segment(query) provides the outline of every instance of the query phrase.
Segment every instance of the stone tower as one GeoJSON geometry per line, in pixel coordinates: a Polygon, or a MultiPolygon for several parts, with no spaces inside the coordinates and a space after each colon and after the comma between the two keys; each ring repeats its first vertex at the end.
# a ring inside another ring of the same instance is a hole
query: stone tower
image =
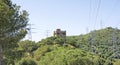
{"type": "Polygon", "coordinates": [[[55,38],[56,37],[59,37],[64,39],[65,41],[66,39],[66,31],[62,31],[61,29],[56,29],[56,32],[55,30],[53,34],[55,38]]]}

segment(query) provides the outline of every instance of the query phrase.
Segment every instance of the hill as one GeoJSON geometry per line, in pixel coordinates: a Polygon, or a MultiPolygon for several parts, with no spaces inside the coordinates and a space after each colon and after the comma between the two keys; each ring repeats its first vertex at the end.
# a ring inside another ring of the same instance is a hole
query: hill
{"type": "Polygon", "coordinates": [[[107,59],[120,59],[120,30],[116,28],[107,27],[107,28],[99,30],[96,30],[89,33],[85,35],[74,36],[70,36],[66,39],[71,39],[76,43],[72,43],[72,45],[73,45],[77,48],[78,48],[82,49],[86,51],[93,52],[93,53],[101,56],[107,59]]]}
{"type": "Polygon", "coordinates": [[[66,43],[62,38],[56,37],[49,37],[40,41],[36,43],[32,41],[27,40],[25,41],[18,42],[19,46],[17,50],[19,50],[18,54],[22,54],[16,62],[16,65],[22,65],[27,64],[36,65],[119,65],[120,55],[120,47],[119,49],[120,43],[120,30],[116,28],[108,27],[104,29],[91,31],[90,33],[84,35],[72,36],[67,36],[66,39],[66,43]]]}

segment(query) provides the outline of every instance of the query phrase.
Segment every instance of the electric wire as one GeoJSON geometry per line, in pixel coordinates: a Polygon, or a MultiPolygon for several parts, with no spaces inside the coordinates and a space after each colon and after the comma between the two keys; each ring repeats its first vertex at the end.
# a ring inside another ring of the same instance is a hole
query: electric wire
{"type": "Polygon", "coordinates": [[[116,1],[113,5],[112,9],[106,19],[106,22],[109,21],[109,20],[114,12],[115,12],[115,9],[119,3],[119,0],[116,0],[116,1]]]}
{"type": "MultiPolygon", "coordinates": [[[[119,26],[120,24],[120,22],[119,24],[120,20],[119,19],[115,26],[119,26]]],[[[116,8],[119,2],[120,3],[119,0],[115,1],[117,2],[116,8]]]]}
{"type": "Polygon", "coordinates": [[[94,29],[95,29],[96,24],[98,17],[99,11],[101,4],[101,0],[99,0],[97,10],[95,18],[94,29]]]}
{"type": "Polygon", "coordinates": [[[89,9],[89,16],[88,27],[89,27],[91,20],[91,13],[92,7],[91,9],[92,1],[93,0],[90,0],[89,9]]]}
{"type": "Polygon", "coordinates": [[[89,10],[88,14],[89,12],[88,17],[88,23],[86,29],[86,33],[90,32],[89,31],[90,24],[91,20],[91,0],[89,0],[89,5],[87,6],[89,7],[88,10],[89,8],[88,12],[89,10]]]}
{"type": "MultiPolygon", "coordinates": [[[[94,51],[92,52],[96,54],[96,44],[94,40],[95,35],[94,32],[96,31],[93,31],[92,34],[92,39],[91,40],[93,48],[94,47],[92,51],[94,51]]],[[[97,10],[95,19],[94,28],[95,29],[96,22],[98,17],[99,11],[101,4],[101,0],[99,0],[97,10]]]]}

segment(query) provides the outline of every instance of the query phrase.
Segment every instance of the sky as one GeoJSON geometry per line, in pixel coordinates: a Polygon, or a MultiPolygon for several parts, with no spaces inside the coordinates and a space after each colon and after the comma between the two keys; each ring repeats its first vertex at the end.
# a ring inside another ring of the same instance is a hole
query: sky
{"type": "MultiPolygon", "coordinates": [[[[120,28],[119,23],[120,25],[120,0],[35,0],[12,0],[12,2],[22,7],[21,8],[20,10],[26,10],[29,14],[29,24],[31,24],[32,40],[38,42],[36,41],[40,41],[40,40],[53,35],[53,31],[57,29],[66,30],[67,32],[67,36],[77,35],[84,34],[88,33],[93,30],[96,30],[108,27],[120,28]]],[[[29,35],[27,35],[25,39],[29,39],[29,35]]]]}

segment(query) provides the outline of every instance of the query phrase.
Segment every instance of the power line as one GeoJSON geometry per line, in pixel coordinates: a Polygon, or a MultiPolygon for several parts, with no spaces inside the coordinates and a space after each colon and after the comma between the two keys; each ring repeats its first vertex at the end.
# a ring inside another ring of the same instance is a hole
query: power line
{"type": "MultiPolygon", "coordinates": [[[[91,48],[93,49],[89,51],[92,51],[94,53],[95,53],[95,49],[94,42],[94,31],[92,31],[92,33],[90,37],[90,48],[91,48]]],[[[90,0],[90,2],[89,9],[90,7],[89,14],[89,22],[88,23],[92,22],[91,21],[91,19],[92,13],[91,15],[92,11],[92,0],[90,0]]],[[[85,29],[88,30],[88,28],[85,29]]],[[[95,8],[94,7],[94,9],[95,9],[95,8]]]]}
{"type": "MultiPolygon", "coordinates": [[[[93,46],[93,53],[95,53],[95,55],[97,51],[96,50],[96,44],[94,40],[95,33],[94,32],[96,31],[93,31],[92,34],[92,40],[91,38],[92,45],[90,46],[93,46]]],[[[101,3],[101,0],[99,0],[97,10],[95,19],[94,28],[95,30],[95,27],[98,16],[101,3]]]]}
{"type": "Polygon", "coordinates": [[[28,36],[28,39],[31,40],[32,40],[32,35],[31,28],[31,24],[29,24],[28,36]]]}
{"type": "Polygon", "coordinates": [[[88,25],[86,29],[87,33],[89,32],[89,27],[91,20],[91,6],[92,0],[90,0],[89,9],[89,13],[88,17],[89,15],[88,25]]]}
{"type": "Polygon", "coordinates": [[[101,3],[101,0],[99,0],[97,10],[95,20],[94,27],[94,29],[98,18],[99,11],[101,3]]]}
{"type": "MultiPolygon", "coordinates": [[[[120,22],[119,19],[115,26],[119,26],[120,25],[119,22],[120,22]]],[[[119,0],[116,1],[116,6],[113,7],[116,8],[117,4],[118,6],[119,0]]],[[[112,14],[113,14],[113,13],[112,12],[112,14]]]]}
{"type": "Polygon", "coordinates": [[[29,24],[28,27],[28,39],[31,40],[32,40],[32,33],[36,33],[31,31],[33,30],[31,29],[35,29],[33,28],[32,27],[33,24],[29,24]]]}
{"type": "Polygon", "coordinates": [[[109,14],[107,18],[106,19],[107,22],[111,17],[115,10],[115,9],[117,6],[119,2],[119,0],[116,0],[116,1],[113,5],[112,9],[109,14]]]}
{"type": "Polygon", "coordinates": [[[90,0],[89,11],[89,19],[88,25],[89,27],[89,23],[91,22],[91,8],[92,10],[91,6],[92,0],[90,0]]]}
{"type": "Polygon", "coordinates": [[[103,23],[101,19],[100,24],[102,30],[103,27],[103,23]]]}
{"type": "Polygon", "coordinates": [[[50,30],[46,30],[46,37],[48,37],[50,32],[48,31],[50,30]]]}
{"type": "Polygon", "coordinates": [[[90,32],[89,31],[88,26],[86,29],[86,33],[90,32]]]}
{"type": "Polygon", "coordinates": [[[91,21],[91,0],[89,0],[90,2],[89,9],[89,13],[88,18],[89,16],[88,22],[88,26],[86,28],[86,33],[90,32],[89,31],[89,25],[91,24],[89,24],[91,21]]]}

